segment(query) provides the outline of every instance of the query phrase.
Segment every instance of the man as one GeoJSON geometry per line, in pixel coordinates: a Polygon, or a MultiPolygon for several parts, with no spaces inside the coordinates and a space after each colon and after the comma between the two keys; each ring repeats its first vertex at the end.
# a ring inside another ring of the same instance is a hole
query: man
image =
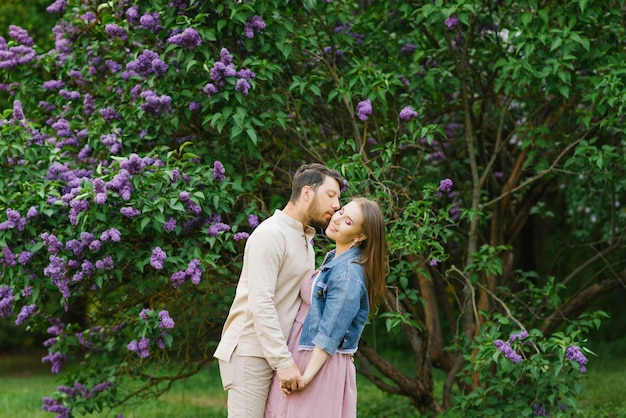
{"type": "Polygon", "coordinates": [[[214,355],[219,360],[220,372],[224,388],[228,393],[228,417],[263,417],[270,384],[275,370],[283,387],[289,390],[297,390],[301,381],[301,374],[285,344],[300,303],[299,288],[302,280],[314,271],[315,255],[311,243],[316,228],[325,229],[334,213],[340,208],[339,199],[343,180],[339,173],[320,164],[303,164],[294,175],[290,199],[286,206],[261,223],[248,238],[244,252],[243,266],[233,302],[222,332],[221,340],[214,355]]]}

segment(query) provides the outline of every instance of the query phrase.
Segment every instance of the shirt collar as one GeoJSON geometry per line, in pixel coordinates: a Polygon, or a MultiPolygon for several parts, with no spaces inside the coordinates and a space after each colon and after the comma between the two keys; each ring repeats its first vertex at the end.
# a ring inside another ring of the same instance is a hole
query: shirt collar
{"type": "Polygon", "coordinates": [[[306,235],[308,237],[313,238],[316,232],[315,228],[311,226],[308,226],[303,230],[303,224],[299,221],[286,214],[280,209],[276,209],[273,216],[276,216],[282,221],[286,223],[291,227],[299,231],[303,231],[306,235]]]}

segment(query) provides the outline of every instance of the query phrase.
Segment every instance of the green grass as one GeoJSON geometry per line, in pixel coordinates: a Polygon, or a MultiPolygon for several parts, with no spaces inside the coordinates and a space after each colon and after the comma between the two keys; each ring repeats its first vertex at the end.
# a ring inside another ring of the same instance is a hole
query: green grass
{"type": "MultiPolygon", "coordinates": [[[[111,418],[122,412],[125,418],[157,418],[174,417],[187,418],[204,417],[213,418],[226,417],[226,395],[222,389],[217,365],[213,364],[185,381],[175,382],[171,390],[157,399],[148,400],[139,405],[127,405],[108,413],[84,415],[89,418],[111,418]]],[[[41,354],[16,354],[12,355],[0,355],[0,418],[51,418],[55,415],[41,410],[42,397],[52,395],[59,384],[56,376],[50,374],[49,365],[40,363],[41,354]]],[[[588,365],[587,388],[579,402],[582,412],[581,417],[598,418],[614,418],[626,416],[626,399],[623,395],[626,391],[626,340],[596,348],[597,357],[591,356],[588,365]]],[[[414,418],[423,417],[410,404],[407,398],[382,392],[359,374],[357,378],[359,417],[389,418],[393,417],[414,418]]],[[[441,400],[443,375],[435,373],[435,397],[441,400]]],[[[399,353],[391,352],[389,356],[395,365],[408,360],[399,353]]]]}
{"type": "Polygon", "coordinates": [[[626,379],[626,336],[620,340],[609,344],[602,344],[596,348],[592,347],[597,356],[589,356],[588,371],[589,375],[586,384],[586,389],[579,401],[579,405],[583,412],[585,417],[594,418],[617,418],[626,416],[626,379]]]}
{"type": "MultiPolygon", "coordinates": [[[[139,405],[126,405],[118,409],[104,413],[83,415],[90,418],[104,418],[115,417],[121,412],[125,418],[168,418],[172,417],[189,418],[201,417],[214,418],[226,417],[226,395],[221,386],[217,364],[213,364],[185,381],[174,382],[171,390],[157,399],[150,399],[139,405]]],[[[41,354],[20,355],[0,356],[0,414],[1,418],[51,418],[56,415],[41,410],[42,398],[53,394],[60,383],[57,376],[51,375],[49,365],[40,363],[41,354]]]]}

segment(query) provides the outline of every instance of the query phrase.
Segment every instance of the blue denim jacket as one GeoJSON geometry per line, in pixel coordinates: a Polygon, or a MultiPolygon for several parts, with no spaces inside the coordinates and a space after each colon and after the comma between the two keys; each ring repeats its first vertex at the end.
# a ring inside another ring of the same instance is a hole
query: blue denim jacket
{"type": "Polygon", "coordinates": [[[335,249],[328,253],[312,286],[311,307],[305,319],[299,343],[299,350],[312,350],[316,345],[331,355],[336,351],[340,353],[349,354],[356,352],[358,347],[358,343],[369,314],[369,302],[363,267],[357,263],[361,257],[361,249],[354,247],[335,258],[335,249]]]}

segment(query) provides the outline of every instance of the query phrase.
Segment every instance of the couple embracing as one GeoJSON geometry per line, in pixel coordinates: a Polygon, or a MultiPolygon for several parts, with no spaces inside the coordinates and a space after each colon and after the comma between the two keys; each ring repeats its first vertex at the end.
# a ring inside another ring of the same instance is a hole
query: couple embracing
{"type": "Polygon", "coordinates": [[[228,417],[356,417],[356,373],[353,357],[371,308],[381,299],[385,289],[387,248],[385,238],[385,222],[378,203],[359,196],[341,207],[339,200],[343,179],[338,172],[320,164],[303,164],[294,175],[290,199],[286,206],[261,223],[248,238],[244,252],[243,266],[233,302],[224,326],[221,339],[214,355],[219,361],[222,383],[228,394],[228,417]],[[317,228],[323,230],[336,246],[327,254],[321,266],[315,271],[315,255],[312,243],[317,228]]]}

